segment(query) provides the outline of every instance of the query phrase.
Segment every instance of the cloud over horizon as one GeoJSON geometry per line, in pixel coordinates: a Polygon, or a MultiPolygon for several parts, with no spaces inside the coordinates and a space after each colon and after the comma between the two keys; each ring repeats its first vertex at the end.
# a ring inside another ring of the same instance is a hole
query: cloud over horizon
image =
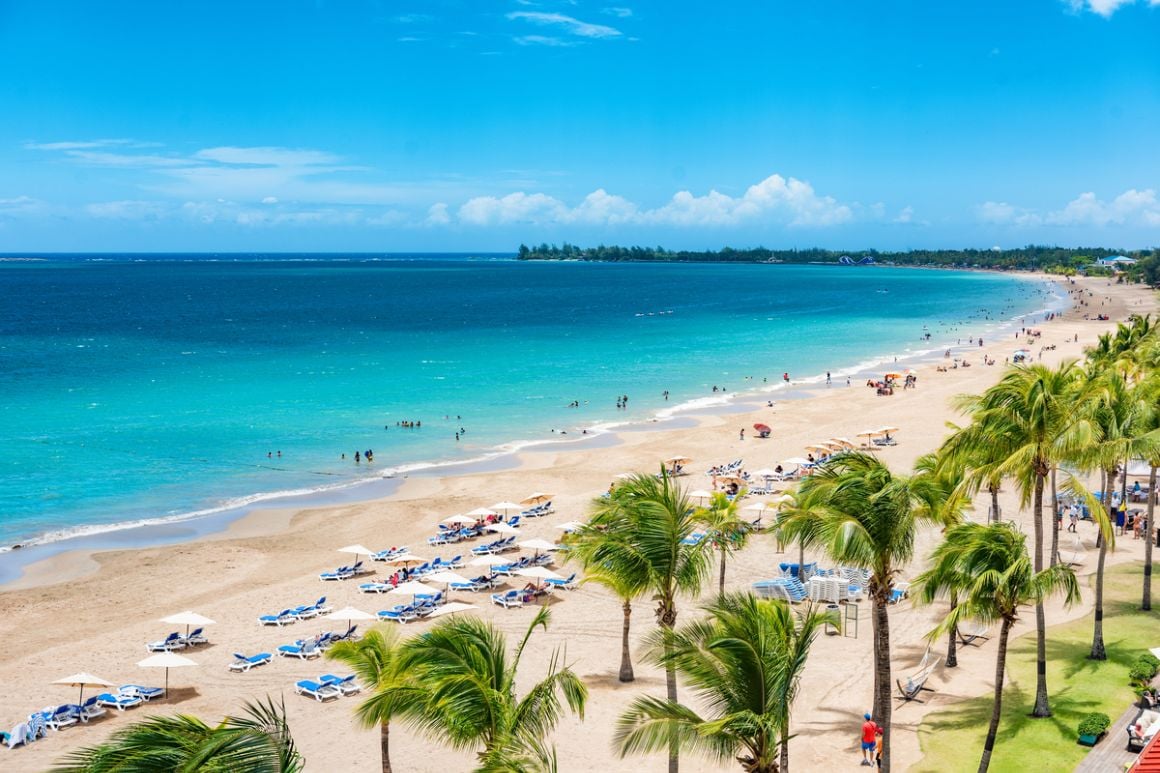
{"type": "Polygon", "coordinates": [[[1093,192],[1084,192],[1060,209],[1044,212],[1012,205],[1006,202],[986,201],[976,209],[978,218],[985,223],[1024,227],[1047,226],[1085,226],[1104,227],[1109,225],[1124,226],[1160,227],[1160,202],[1154,189],[1137,190],[1130,188],[1109,201],[1100,200],[1093,192]]]}

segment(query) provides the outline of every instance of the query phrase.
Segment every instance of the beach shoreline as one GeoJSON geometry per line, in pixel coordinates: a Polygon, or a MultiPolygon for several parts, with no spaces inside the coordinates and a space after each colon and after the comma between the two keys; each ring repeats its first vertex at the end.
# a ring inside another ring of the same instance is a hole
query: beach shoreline
{"type": "MultiPolygon", "coordinates": [[[[79,579],[86,571],[75,567],[65,575],[48,569],[52,566],[94,567],[93,556],[102,553],[182,544],[229,534],[234,524],[252,518],[259,523],[270,521],[262,512],[321,508],[391,499],[401,482],[413,476],[426,477],[484,473],[520,465],[520,454],[586,449],[595,443],[620,444],[620,433],[665,429],[668,422],[681,429],[692,428],[711,415],[748,413],[772,399],[778,402],[812,397],[825,386],[825,372],[792,379],[790,383],[749,384],[740,389],[689,399],[669,407],[654,410],[651,415],[622,420],[600,419],[575,427],[584,434],[502,442],[468,459],[431,459],[395,464],[374,475],[328,487],[284,492],[259,492],[242,498],[239,503],[190,512],[131,521],[92,524],[37,536],[16,545],[0,546],[0,589],[29,587],[44,582],[44,578],[79,579]]],[[[937,359],[944,347],[957,354],[971,349],[963,345],[931,340],[925,348],[900,355],[892,353],[871,354],[831,370],[836,382],[848,377],[856,381],[875,374],[887,365],[914,366],[937,359]]],[[[1036,317],[1066,307],[1066,300],[1058,300],[1046,306],[988,323],[991,334],[1011,331],[1020,318],[1036,317]]],[[[1053,282],[1066,287],[1059,277],[1039,272],[990,272],[1014,276],[1029,283],[1053,282]]]]}
{"type": "MultiPolygon", "coordinates": [[[[742,413],[706,414],[692,427],[618,432],[619,444],[608,448],[523,450],[515,467],[451,476],[409,476],[389,498],[317,508],[268,510],[247,515],[222,532],[177,545],[55,557],[17,585],[0,587],[7,614],[0,618],[0,632],[11,655],[0,666],[8,690],[0,726],[12,725],[26,712],[69,697],[47,683],[69,671],[86,670],[124,684],[153,678],[132,666],[143,655],[142,643],[163,637],[170,630],[157,618],[190,608],[219,622],[206,631],[212,643],[188,653],[203,667],[185,670],[174,681],[173,700],[137,712],[192,713],[211,721],[262,695],[284,695],[295,738],[311,769],[377,770],[378,735],[356,727],[351,709],[356,700],[324,706],[291,694],[294,681],[327,672],[332,664],[283,659],[243,676],[226,672],[231,652],[273,651],[280,644],[336,626],[324,618],[281,629],[258,627],[255,617],[326,594],[336,607],[351,604],[371,612],[390,605],[390,597],[366,596],[349,583],[321,583],[316,574],[346,562],[337,547],[358,542],[377,549],[406,543],[423,556],[465,553],[461,545],[430,549],[424,539],[446,515],[541,490],[555,493],[555,515],[524,522],[521,536],[555,538],[557,522],[584,518],[589,503],[621,472],[651,470],[664,458],[678,454],[693,457],[684,486],[702,487],[706,467],[741,457],[753,468],[801,454],[805,444],[832,436],[855,436],[863,427],[898,426],[899,445],[877,451],[893,470],[908,471],[918,455],[935,449],[957,416],[947,403],[954,394],[979,392],[999,378],[1015,337],[1008,335],[972,349],[971,367],[938,372],[942,356],[917,365],[918,387],[881,398],[863,384],[816,387],[807,399],[783,400],[742,413]],[[775,427],[770,440],[738,437],[757,420],[775,427]],[[983,352],[999,360],[996,366],[981,365],[983,352]]],[[[529,679],[547,669],[553,647],[566,646],[569,660],[592,691],[586,720],[565,719],[553,737],[565,770],[633,771],[655,767],[651,758],[618,759],[609,748],[616,717],[639,693],[663,693],[663,674],[641,659],[640,641],[653,627],[650,601],[637,602],[632,631],[638,681],[622,686],[616,679],[621,603],[598,587],[585,585],[551,600],[553,620],[524,655],[529,679]]],[[[872,696],[870,620],[863,603],[858,637],[820,637],[809,662],[795,710],[791,756],[799,770],[856,764],[856,727],[872,696]]],[[[1090,289],[1095,307],[1070,310],[1051,323],[1040,324],[1046,364],[1082,356],[1082,348],[1132,313],[1156,311],[1157,296],[1146,288],[1110,285],[1104,280],[1081,280],[1068,288],[1090,289]],[[1110,313],[1109,322],[1083,321],[1086,311],[1110,313]]],[[[915,730],[926,712],[986,691],[994,668],[992,647],[961,657],[958,670],[936,672],[936,694],[924,705],[907,704],[896,712],[893,754],[901,770],[922,758],[915,730]]],[[[28,748],[5,753],[6,770],[42,770],[71,748],[97,742],[136,717],[128,713],[58,733],[28,748]]],[[[940,610],[905,603],[891,609],[893,660],[897,675],[917,662],[940,610]]],[[[392,751],[402,768],[432,772],[467,768],[472,755],[432,745],[407,729],[392,732],[392,751]]],[[[774,575],[780,557],[771,538],[761,537],[730,561],[727,588],[740,589],[774,575]]],[[[457,594],[510,637],[522,635],[530,618],[527,610],[503,610],[472,594],[457,594]]],[[[920,537],[911,578],[938,537],[931,529],[920,537]]],[[[682,763],[689,770],[728,770],[689,755],[682,763]]],[[[1133,561],[1140,545],[1127,542],[1110,561],[1133,561]]],[[[680,620],[690,619],[699,600],[680,600],[680,620]]],[[[1020,520],[1013,492],[1006,491],[1002,506],[1020,520]]],[[[1050,609],[1051,624],[1065,619],[1061,609],[1050,609]]],[[[403,628],[404,635],[424,630],[425,622],[403,628]]]]}

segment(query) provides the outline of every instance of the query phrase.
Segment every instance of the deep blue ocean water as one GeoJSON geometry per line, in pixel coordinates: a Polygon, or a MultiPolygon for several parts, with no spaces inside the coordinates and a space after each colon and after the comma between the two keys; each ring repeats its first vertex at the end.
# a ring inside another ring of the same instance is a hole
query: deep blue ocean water
{"type": "Polygon", "coordinates": [[[617,422],[643,420],[692,401],[710,402],[714,384],[734,391],[772,388],[786,371],[799,383],[944,346],[1049,305],[1043,283],[997,274],[900,269],[770,265],[533,263],[462,256],[356,257],[63,256],[35,262],[0,261],[0,545],[51,539],[117,524],[212,511],[284,492],[347,486],[401,467],[481,457],[503,444],[545,440],[617,422]],[[374,464],[354,464],[353,453],[374,450],[374,464]],[[628,394],[628,409],[616,409],[616,397],[628,394]],[[395,426],[402,421],[422,422],[417,429],[395,426]]]}

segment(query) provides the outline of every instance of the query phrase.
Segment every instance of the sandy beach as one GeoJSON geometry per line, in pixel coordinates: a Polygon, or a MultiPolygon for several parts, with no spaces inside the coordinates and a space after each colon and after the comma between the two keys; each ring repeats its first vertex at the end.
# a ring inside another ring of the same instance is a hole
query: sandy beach
{"type": "MultiPolygon", "coordinates": [[[[707,488],[706,468],[741,457],[752,470],[801,454],[811,442],[886,425],[897,426],[898,445],[877,452],[894,470],[907,473],[918,456],[935,449],[947,433],[946,422],[961,420],[948,405],[953,395],[980,392],[1000,377],[1004,361],[1023,339],[1008,335],[966,355],[972,367],[938,372],[934,362],[916,365],[919,387],[882,398],[858,381],[819,388],[803,399],[782,400],[758,411],[697,416],[697,426],[621,431],[613,444],[600,440],[523,452],[515,469],[455,476],[408,478],[394,495],[382,500],[315,509],[264,511],[246,516],[218,535],[171,547],[91,554],[67,553],[33,566],[25,577],[0,589],[1,684],[0,727],[9,729],[33,710],[75,699],[73,690],[49,682],[80,670],[120,683],[160,683],[162,674],[135,667],[146,654],[144,645],[174,630],[157,619],[186,609],[218,621],[206,630],[210,643],[187,652],[201,667],[170,672],[170,699],[59,732],[26,748],[0,751],[0,768],[13,771],[44,770],[70,749],[95,742],[147,713],[191,713],[210,721],[239,710],[244,699],[284,695],[294,736],[311,770],[378,770],[378,735],[354,725],[355,697],[320,704],[292,693],[295,681],[336,670],[336,663],[281,658],[243,675],[226,670],[234,652],[270,652],[303,636],[345,628],[345,621],[316,619],[281,628],[258,626],[257,617],[325,595],[336,608],[351,605],[372,613],[395,604],[393,597],[360,594],[354,581],[321,583],[317,574],[347,562],[336,548],[358,542],[377,549],[406,544],[419,555],[448,557],[468,551],[470,544],[430,548],[425,541],[444,517],[502,500],[517,501],[534,491],[555,492],[555,514],[522,523],[521,537],[559,538],[558,523],[584,519],[588,505],[619,472],[656,470],[661,459],[681,454],[692,458],[684,485],[707,488]],[[770,440],[750,437],[755,421],[774,428],[770,440]],[[984,354],[998,361],[985,367],[984,354]]],[[[615,718],[641,692],[664,694],[663,675],[637,659],[635,683],[618,683],[620,603],[597,585],[554,594],[550,630],[535,635],[522,669],[526,679],[539,678],[554,648],[566,645],[568,659],[591,691],[585,720],[567,717],[554,734],[562,771],[660,769],[660,760],[620,759],[610,747],[615,718]]],[[[872,691],[870,607],[862,602],[857,636],[822,636],[812,651],[794,713],[790,763],[798,770],[858,767],[857,731],[872,691]]],[[[1035,323],[1043,335],[1028,347],[1048,363],[1082,356],[1082,349],[1130,314],[1156,311],[1156,294],[1140,286],[1113,285],[1106,279],[1082,279],[1067,287],[1091,291],[1085,307],[1074,307],[1050,323],[1035,323]],[[1111,316],[1107,322],[1082,319],[1097,312],[1111,316]]],[[[925,713],[991,690],[995,643],[961,653],[958,669],[937,669],[928,701],[903,705],[894,711],[893,757],[901,771],[921,760],[916,729],[925,713]]],[[[943,607],[918,608],[907,600],[890,610],[894,673],[902,674],[917,663],[943,607]]],[[[470,770],[472,755],[447,750],[398,725],[392,727],[392,758],[398,771],[470,770]]],[[[778,561],[796,560],[796,549],[781,555],[772,536],[758,536],[728,566],[728,586],[737,590],[775,574],[778,561]]],[[[459,593],[454,600],[476,603],[479,613],[513,637],[525,630],[533,611],[500,609],[480,594],[459,593]]],[[[634,604],[634,635],[638,640],[655,627],[649,601],[634,604]]],[[[1108,560],[1113,563],[1141,560],[1144,542],[1123,539],[1108,560]]],[[[1032,529],[1008,485],[1001,497],[1004,516],[1032,529]]],[[[1087,614],[1090,592],[1070,611],[1049,607],[1049,625],[1087,614]]],[[[938,534],[924,531],[907,578],[918,573],[938,534]]],[[[681,764],[685,771],[729,770],[686,755],[681,764]]],[[[698,600],[684,599],[680,606],[681,620],[694,614],[698,600]]],[[[1089,548],[1094,544],[1094,526],[1085,522],[1079,530],[1089,548]]],[[[405,634],[424,630],[430,623],[420,621],[402,628],[405,634]]]]}

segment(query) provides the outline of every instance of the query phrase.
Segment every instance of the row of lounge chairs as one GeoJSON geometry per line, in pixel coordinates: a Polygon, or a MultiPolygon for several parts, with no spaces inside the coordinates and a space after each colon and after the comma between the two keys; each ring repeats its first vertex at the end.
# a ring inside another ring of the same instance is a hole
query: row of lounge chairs
{"type": "Polygon", "coordinates": [[[355,674],[343,677],[332,674],[322,674],[317,681],[309,680],[301,680],[296,683],[295,688],[296,694],[303,695],[314,698],[317,702],[323,702],[330,699],[357,694],[361,689],[356,680],[355,674]]]}
{"type": "Polygon", "coordinates": [[[154,642],[146,643],[147,650],[153,652],[163,652],[208,643],[204,635],[204,629],[199,627],[195,629],[187,635],[176,632],[170,633],[165,639],[154,642]]]}
{"type": "MultiPolygon", "coordinates": [[[[490,533],[485,526],[481,525],[476,527],[458,528],[440,525],[440,532],[427,540],[430,545],[436,546],[454,543],[469,539],[474,539],[490,533]]],[[[520,516],[514,516],[506,523],[513,528],[519,528],[520,516]]]]}
{"type": "Polygon", "coordinates": [[[365,567],[363,561],[359,561],[351,565],[339,567],[333,571],[327,572],[323,572],[319,574],[320,579],[324,581],[341,581],[350,579],[361,574],[369,573],[373,571],[369,567],[365,567]]]}
{"type": "Polygon", "coordinates": [[[800,580],[795,577],[784,577],[752,583],[754,592],[759,597],[785,600],[791,603],[799,603],[807,597],[806,589],[800,580]]]}
{"type": "Polygon", "coordinates": [[[328,606],[326,596],[322,596],[314,603],[284,609],[276,614],[261,615],[258,619],[259,625],[269,625],[282,626],[295,623],[300,620],[310,619],[331,612],[333,607],[328,606]]]}
{"type": "Polygon", "coordinates": [[[380,621],[393,621],[403,624],[413,620],[429,616],[440,606],[447,602],[443,591],[435,594],[417,594],[412,604],[400,604],[390,609],[377,611],[377,616],[380,621]]]}
{"type": "Polygon", "coordinates": [[[304,660],[320,656],[325,649],[332,645],[341,641],[357,640],[357,625],[350,625],[345,633],[337,634],[330,632],[325,632],[319,636],[303,640],[297,640],[292,644],[278,646],[278,655],[284,657],[294,657],[304,660]]]}
{"type": "Polygon", "coordinates": [[[107,713],[106,708],[115,708],[122,711],[163,695],[164,689],[132,684],[119,686],[117,693],[107,692],[92,696],[81,704],[62,704],[58,706],[50,706],[29,715],[25,721],[17,724],[9,733],[0,734],[0,740],[11,748],[27,744],[46,736],[48,730],[58,731],[80,723],[86,723],[107,713]]]}
{"type": "Polygon", "coordinates": [[[711,477],[718,476],[728,475],[736,473],[740,471],[743,465],[743,459],[736,459],[726,464],[717,466],[711,467],[706,471],[706,475],[711,477]]]}
{"type": "Polygon", "coordinates": [[[496,554],[512,550],[520,549],[515,544],[515,536],[503,538],[487,544],[474,547],[471,550],[472,554],[476,556],[489,555],[496,554]]]}

